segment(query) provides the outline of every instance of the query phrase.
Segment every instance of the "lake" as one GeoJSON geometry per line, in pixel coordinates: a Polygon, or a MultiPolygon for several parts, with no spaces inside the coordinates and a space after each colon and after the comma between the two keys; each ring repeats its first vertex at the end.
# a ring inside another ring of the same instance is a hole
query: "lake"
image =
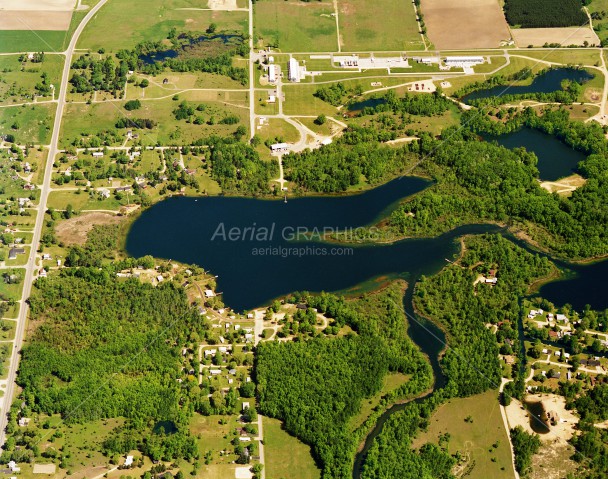
{"type": "MultiPolygon", "coordinates": [[[[429,181],[414,177],[405,177],[356,195],[295,198],[287,201],[217,196],[196,198],[174,197],[161,202],[148,209],[134,222],[127,238],[126,249],[134,257],[149,255],[199,265],[217,276],[217,290],[222,292],[224,303],[239,312],[267,304],[271,300],[294,291],[343,291],[385,277],[402,277],[413,281],[422,274],[434,274],[460,251],[456,239],[464,234],[474,234],[502,230],[490,225],[470,225],[461,227],[435,238],[408,239],[386,244],[344,246],[322,242],[322,234],[338,231],[354,235],[358,227],[371,224],[388,215],[400,200],[423,190],[430,185],[429,181]],[[298,238],[298,229],[312,231],[309,239],[298,238]]],[[[595,309],[608,308],[608,296],[603,285],[608,274],[608,260],[590,265],[573,265],[557,261],[559,266],[571,272],[564,280],[550,283],[540,288],[540,294],[559,306],[568,303],[580,311],[587,302],[595,309]]]]}
{"type": "Polygon", "coordinates": [[[584,83],[593,78],[593,75],[585,70],[573,68],[554,68],[541,75],[536,76],[530,85],[520,86],[501,85],[475,91],[468,94],[461,98],[461,101],[468,104],[470,101],[475,100],[498,96],[534,93],[551,93],[562,89],[561,83],[565,80],[575,81],[579,83],[584,83]]]}
{"type": "Polygon", "coordinates": [[[538,160],[537,169],[538,167],[540,179],[547,181],[553,181],[575,173],[579,162],[587,158],[582,152],[575,150],[556,138],[552,136],[535,129],[525,127],[516,131],[502,135],[491,135],[483,134],[482,137],[487,141],[495,141],[500,145],[510,149],[524,147],[527,151],[532,152],[537,156],[538,160]]]}

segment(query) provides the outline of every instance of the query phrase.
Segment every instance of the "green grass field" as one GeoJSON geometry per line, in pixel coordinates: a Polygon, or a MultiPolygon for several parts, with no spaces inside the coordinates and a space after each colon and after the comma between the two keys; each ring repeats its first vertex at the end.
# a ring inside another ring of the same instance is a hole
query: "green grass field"
{"type": "Polygon", "coordinates": [[[580,65],[587,65],[592,66],[600,64],[600,49],[582,49],[578,48],[566,49],[561,48],[559,49],[547,49],[547,51],[541,51],[537,50],[533,51],[522,51],[517,53],[517,54],[548,62],[560,63],[565,65],[569,64],[580,65]]]}
{"type": "Polygon", "coordinates": [[[15,106],[0,108],[0,134],[13,134],[17,143],[23,144],[27,143],[42,144],[48,144],[53,123],[56,108],[55,104],[43,104],[39,105],[33,105],[15,106]]]}
{"type": "Polygon", "coordinates": [[[338,0],[339,29],[341,41],[342,51],[381,51],[424,50],[424,44],[421,39],[413,5],[409,2],[402,0],[376,0],[372,2],[368,0],[338,0]]]}
{"type": "MultiPolygon", "coordinates": [[[[41,76],[44,71],[49,75],[49,82],[59,88],[61,72],[63,65],[64,57],[59,55],[46,55],[43,63],[33,63],[29,60],[23,64],[18,59],[19,55],[4,55],[0,57],[0,103],[4,104],[17,103],[25,101],[31,101],[31,97],[35,92],[35,85],[41,82],[41,76]]],[[[50,100],[50,96],[44,98],[50,100]]]]}
{"type": "Polygon", "coordinates": [[[127,203],[126,197],[122,202],[117,201],[114,196],[104,200],[93,199],[84,189],[80,192],[73,190],[56,190],[51,192],[49,196],[47,206],[54,209],[62,210],[66,208],[68,204],[72,204],[73,208],[79,211],[86,210],[118,210],[120,206],[127,203]]]}
{"type": "MultiPolygon", "coordinates": [[[[19,284],[8,284],[3,281],[0,281],[0,297],[4,300],[8,300],[12,299],[15,300],[19,300],[22,292],[23,283],[19,284]]],[[[16,317],[9,314],[5,317],[16,317]]]]}
{"type": "Polygon", "coordinates": [[[64,50],[64,45],[67,35],[67,31],[46,31],[40,30],[36,31],[24,30],[2,30],[0,33],[0,52],[5,53],[37,51],[44,51],[59,52],[64,50]]]}
{"type": "Polygon", "coordinates": [[[246,31],[247,25],[247,12],[209,11],[195,9],[206,8],[206,2],[202,4],[195,0],[112,0],[102,7],[98,14],[91,20],[83,32],[78,42],[78,48],[96,50],[104,48],[108,51],[114,51],[125,48],[131,48],[142,41],[155,41],[164,39],[172,28],[182,31],[204,31],[212,23],[217,24],[218,30],[237,30],[246,31]]]}
{"type": "Polygon", "coordinates": [[[319,479],[321,476],[320,471],[316,465],[311,455],[310,448],[282,429],[281,421],[269,418],[263,418],[264,431],[265,457],[265,467],[267,479],[319,479]]]}
{"type": "Polygon", "coordinates": [[[440,407],[430,419],[428,430],[415,439],[413,446],[418,448],[427,442],[437,443],[439,435],[446,433],[450,434],[448,449],[449,453],[453,454],[457,451],[470,457],[470,463],[474,463],[474,467],[466,477],[470,479],[513,479],[513,470],[511,464],[511,454],[509,446],[509,439],[503,424],[496,390],[490,390],[484,393],[466,398],[452,399],[440,407]],[[472,420],[466,423],[465,419],[470,416],[472,420]],[[498,448],[493,447],[494,443],[498,443],[498,448]]]}
{"type": "Polygon", "coordinates": [[[254,6],[254,35],[260,46],[268,45],[285,52],[302,52],[337,51],[337,37],[336,22],[333,16],[334,11],[333,4],[326,2],[314,2],[307,3],[296,0],[258,0],[254,6]]]}
{"type": "Polygon", "coordinates": [[[190,144],[195,139],[214,134],[222,136],[231,135],[239,125],[248,126],[248,109],[241,107],[245,93],[237,92],[227,98],[225,102],[207,101],[200,97],[208,92],[195,92],[179,95],[179,100],[175,101],[170,98],[159,100],[142,101],[142,108],[128,112],[123,107],[123,102],[107,102],[90,104],[68,104],[65,111],[60,140],[60,145],[67,146],[80,137],[96,134],[104,130],[114,130],[125,136],[127,129],[115,130],[116,120],[123,117],[132,118],[147,118],[157,121],[158,125],[152,129],[138,131],[140,141],[145,145],[154,145],[158,142],[164,145],[190,144]],[[203,118],[205,123],[198,125],[181,120],[176,120],[173,112],[182,100],[186,100],[196,108],[200,104],[206,105],[202,112],[196,111],[195,115],[203,118]],[[241,121],[237,124],[220,124],[221,120],[230,115],[237,116],[241,121]]]}

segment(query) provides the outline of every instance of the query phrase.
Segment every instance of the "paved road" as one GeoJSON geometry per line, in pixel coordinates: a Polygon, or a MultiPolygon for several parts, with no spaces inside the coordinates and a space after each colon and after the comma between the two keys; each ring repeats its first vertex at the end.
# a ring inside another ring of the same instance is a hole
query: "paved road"
{"type": "Polygon", "coordinates": [[[6,413],[12,401],[15,390],[15,380],[20,357],[19,352],[22,344],[27,317],[28,308],[26,301],[30,295],[36,269],[36,256],[44,220],[52,173],[53,161],[58,150],[58,142],[62,117],[64,109],[69,78],[71,60],[78,39],[87,23],[108,0],[101,0],[84,18],[75,31],[68,47],[64,53],[66,58],[59,91],[58,104],[54,122],[53,132],[42,186],[37,216],[31,246],[31,253],[26,266],[21,305],[16,329],[14,345],[8,373],[6,390],[4,396],[4,409],[0,414],[0,446],[4,445],[6,437],[5,431],[8,419],[6,413]]]}

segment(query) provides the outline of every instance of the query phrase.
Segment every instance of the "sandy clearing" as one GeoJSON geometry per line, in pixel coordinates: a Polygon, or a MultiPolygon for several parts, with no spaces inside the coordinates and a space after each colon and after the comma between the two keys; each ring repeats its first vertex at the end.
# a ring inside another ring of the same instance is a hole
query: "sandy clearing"
{"type": "Polygon", "coordinates": [[[72,245],[76,244],[81,245],[86,242],[88,232],[96,225],[104,225],[117,224],[121,222],[123,218],[106,213],[95,212],[91,213],[84,213],[61,222],[56,226],[55,230],[57,238],[66,245],[72,245]]]}
{"type": "Polygon", "coordinates": [[[33,473],[36,474],[54,474],[56,470],[56,468],[55,464],[34,464],[33,469],[33,473]]]}
{"type": "Polygon", "coordinates": [[[214,10],[236,10],[238,7],[236,0],[208,0],[208,8],[214,10]]]}
{"type": "MultiPolygon", "coordinates": [[[[578,422],[578,417],[565,408],[565,398],[559,395],[543,394],[528,395],[525,399],[531,402],[542,401],[546,411],[556,411],[561,421],[556,425],[551,427],[548,433],[539,435],[543,442],[555,441],[561,444],[566,444],[574,433],[575,427],[578,422]]],[[[520,425],[529,433],[534,433],[530,425],[530,419],[527,411],[519,400],[513,399],[510,404],[506,407],[506,411],[510,428],[520,425]]]]}
{"type": "Polygon", "coordinates": [[[500,46],[501,41],[509,40],[511,36],[502,10],[497,0],[468,0],[464,2],[460,0],[422,0],[421,9],[427,28],[427,35],[437,49],[495,48],[500,46]]]}
{"type": "Polygon", "coordinates": [[[0,10],[32,11],[71,11],[76,7],[77,1],[75,0],[26,0],[28,1],[20,0],[0,0],[0,10]]]}
{"type": "Polygon", "coordinates": [[[571,194],[573,191],[582,186],[586,183],[586,179],[581,176],[577,174],[572,175],[553,182],[549,181],[540,182],[540,186],[550,192],[556,192],[559,194],[571,194]]]}
{"type": "Polygon", "coordinates": [[[587,27],[542,28],[510,29],[515,42],[518,47],[526,47],[530,45],[537,46],[542,46],[546,43],[557,43],[564,46],[573,45],[583,45],[586,40],[589,45],[599,45],[600,41],[595,32],[587,26],[587,27]]]}
{"type": "Polygon", "coordinates": [[[26,10],[16,11],[3,11],[0,17],[0,30],[39,30],[64,31],[68,29],[71,21],[72,11],[39,11],[35,12],[26,10]]]}

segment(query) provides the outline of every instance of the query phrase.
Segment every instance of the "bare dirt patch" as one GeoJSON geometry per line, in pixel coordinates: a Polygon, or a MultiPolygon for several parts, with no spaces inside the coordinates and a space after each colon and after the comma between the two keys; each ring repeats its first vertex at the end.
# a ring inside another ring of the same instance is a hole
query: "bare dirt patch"
{"type": "Polygon", "coordinates": [[[234,10],[238,8],[237,1],[235,0],[208,0],[208,8],[215,10],[234,10]]]}
{"type": "Polygon", "coordinates": [[[14,10],[47,11],[70,11],[75,8],[77,1],[75,0],[26,0],[28,1],[20,0],[0,0],[0,10],[14,10]]]}
{"type": "Polygon", "coordinates": [[[595,32],[590,27],[564,27],[562,28],[536,28],[514,29],[511,30],[512,35],[515,42],[518,47],[526,47],[530,45],[537,46],[542,46],[546,43],[550,44],[555,43],[565,46],[574,45],[582,45],[586,42],[590,45],[599,45],[600,41],[595,32]]]}
{"type": "Polygon", "coordinates": [[[586,179],[581,176],[577,174],[572,175],[553,182],[547,181],[542,182],[540,186],[550,192],[555,192],[560,195],[567,196],[571,195],[573,191],[582,186],[586,183],[586,179]]]}
{"type": "Polygon", "coordinates": [[[120,223],[124,218],[105,213],[93,212],[78,215],[62,222],[57,225],[55,230],[57,238],[66,245],[81,245],[85,243],[89,232],[96,225],[108,225],[120,223]]]}
{"type": "Polygon", "coordinates": [[[509,40],[511,36],[502,10],[497,0],[469,0],[465,3],[460,0],[422,0],[421,7],[427,29],[427,35],[436,48],[445,49],[495,48],[499,46],[501,41],[509,40]]]}
{"type": "Polygon", "coordinates": [[[67,30],[70,24],[72,13],[71,11],[38,11],[36,12],[25,10],[19,11],[2,11],[0,18],[0,30],[41,30],[60,31],[67,30]]]}

